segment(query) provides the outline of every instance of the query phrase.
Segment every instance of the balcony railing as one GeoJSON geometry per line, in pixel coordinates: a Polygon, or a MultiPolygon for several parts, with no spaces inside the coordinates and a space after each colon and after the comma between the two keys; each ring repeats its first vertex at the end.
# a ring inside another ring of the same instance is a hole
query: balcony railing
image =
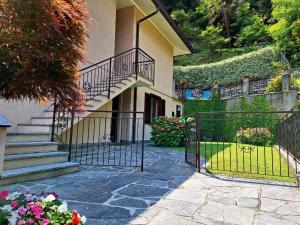
{"type": "Polygon", "coordinates": [[[80,81],[80,85],[85,93],[86,97],[86,101],[90,100],[99,95],[105,95],[110,99],[111,91],[111,87],[115,86],[123,80],[133,77],[137,79],[139,75],[140,76],[154,83],[155,69],[155,60],[142,50],[138,48],[134,48],[110,58],[94,64],[87,67],[81,70],[80,81]]]}

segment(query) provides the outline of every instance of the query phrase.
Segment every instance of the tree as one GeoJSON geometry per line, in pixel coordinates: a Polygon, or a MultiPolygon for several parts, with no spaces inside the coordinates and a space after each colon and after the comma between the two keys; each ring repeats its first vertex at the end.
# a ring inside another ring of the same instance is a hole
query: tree
{"type": "Polygon", "coordinates": [[[86,4],[84,0],[24,0],[20,1],[10,0],[0,0],[0,97],[9,100],[22,100],[26,99],[38,101],[45,101],[53,99],[56,95],[62,107],[73,108],[79,108],[83,106],[83,95],[80,89],[78,79],[78,62],[83,60],[83,53],[87,38],[87,25],[88,17],[86,4]]]}
{"type": "Polygon", "coordinates": [[[299,46],[300,34],[299,28],[300,22],[300,0],[272,0],[273,6],[273,10],[272,15],[276,22],[270,26],[269,30],[270,36],[274,39],[276,47],[281,51],[285,52],[288,58],[291,59],[292,64],[296,65],[300,65],[300,44],[299,46]]]}
{"type": "Polygon", "coordinates": [[[231,40],[228,38],[224,38],[221,34],[223,30],[222,27],[216,27],[212,25],[211,25],[207,27],[205,31],[202,31],[200,36],[204,39],[203,40],[204,44],[210,48],[211,52],[213,52],[218,49],[220,50],[231,40]]]}

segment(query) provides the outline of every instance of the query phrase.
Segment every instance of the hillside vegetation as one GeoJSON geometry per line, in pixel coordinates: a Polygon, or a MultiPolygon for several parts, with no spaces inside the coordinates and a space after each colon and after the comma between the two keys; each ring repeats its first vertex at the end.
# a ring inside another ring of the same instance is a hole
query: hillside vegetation
{"type": "Polygon", "coordinates": [[[277,55],[274,49],[269,47],[238,56],[215,63],[206,64],[202,65],[190,66],[174,66],[174,75],[177,80],[186,80],[188,86],[193,87],[200,87],[205,88],[210,87],[214,81],[217,81],[219,85],[226,85],[235,83],[241,81],[244,77],[257,78],[268,78],[275,74],[276,70],[273,64],[277,59],[277,55]]]}

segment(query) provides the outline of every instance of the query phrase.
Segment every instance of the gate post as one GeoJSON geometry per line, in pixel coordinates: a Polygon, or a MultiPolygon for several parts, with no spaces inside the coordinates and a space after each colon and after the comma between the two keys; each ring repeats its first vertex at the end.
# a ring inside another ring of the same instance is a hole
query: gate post
{"type": "Polygon", "coordinates": [[[200,119],[200,114],[199,111],[196,115],[196,163],[199,174],[201,169],[200,158],[200,122],[199,117],[200,119]]]}
{"type": "Polygon", "coordinates": [[[185,117],[185,162],[187,162],[187,149],[188,137],[189,131],[188,128],[189,130],[188,125],[188,120],[187,122],[188,118],[189,117],[185,117]]]}

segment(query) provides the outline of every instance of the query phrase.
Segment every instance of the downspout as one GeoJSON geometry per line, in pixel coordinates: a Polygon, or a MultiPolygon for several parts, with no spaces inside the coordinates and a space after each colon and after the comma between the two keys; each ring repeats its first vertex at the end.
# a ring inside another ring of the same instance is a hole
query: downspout
{"type": "MultiPolygon", "coordinates": [[[[154,12],[137,21],[136,32],[136,44],[135,63],[136,81],[138,78],[138,70],[139,64],[138,66],[139,54],[139,48],[140,30],[140,25],[141,23],[157,14],[159,12],[159,8],[157,8],[154,12]]],[[[136,140],[136,120],[137,102],[137,87],[134,88],[134,93],[133,114],[133,121],[132,134],[132,138],[134,144],[136,140]]]]}

